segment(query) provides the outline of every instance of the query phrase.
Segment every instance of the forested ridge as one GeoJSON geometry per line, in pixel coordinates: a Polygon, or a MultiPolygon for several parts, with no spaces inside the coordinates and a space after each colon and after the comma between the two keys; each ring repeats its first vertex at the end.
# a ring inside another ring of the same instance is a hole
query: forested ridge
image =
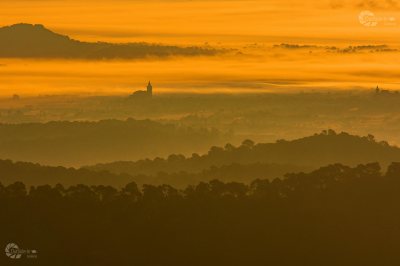
{"type": "MultiPolygon", "coordinates": [[[[243,141],[241,145],[235,146],[229,143],[222,147],[213,146],[204,154],[195,153],[191,156],[186,156],[179,154],[172,154],[164,158],[146,159],[135,161],[121,161],[78,168],[57,167],[18,161],[0,160],[1,183],[8,184],[18,181],[22,182],[29,186],[46,184],[53,185],[59,183],[66,186],[79,184],[94,185],[108,185],[119,187],[133,181],[140,185],[144,184],[157,185],[168,184],[180,189],[192,185],[217,179],[226,182],[239,182],[248,184],[255,179],[272,179],[281,177],[288,173],[308,172],[329,164],[340,163],[351,166],[373,162],[379,162],[385,170],[391,162],[400,161],[400,149],[383,141],[378,141],[371,135],[363,137],[331,131],[325,131],[319,134],[294,140],[279,140],[274,143],[255,143],[250,140],[243,141]]],[[[121,136],[128,136],[126,129],[133,134],[142,135],[144,131],[156,132],[160,130],[173,131],[178,130],[173,126],[163,125],[149,121],[138,121],[134,120],[120,121],[111,120],[99,122],[56,123],[24,125],[20,128],[31,128],[31,134],[26,133],[22,134],[19,127],[15,126],[15,131],[8,127],[2,132],[6,136],[11,136],[15,132],[13,137],[21,139],[26,138],[36,139],[45,130],[49,132],[59,132],[60,137],[69,134],[82,138],[96,132],[106,132],[113,129],[123,133],[115,133],[116,140],[114,145],[109,144],[94,145],[102,136],[94,136],[91,142],[96,149],[101,149],[106,145],[117,154],[124,150],[136,152],[130,145],[146,145],[144,140],[136,139],[131,142],[124,144],[125,139],[121,136]]],[[[65,154],[56,147],[49,145],[41,150],[50,149],[61,157],[65,154]]],[[[68,155],[78,154],[83,147],[74,150],[75,145],[70,146],[68,142],[62,145],[75,152],[68,155]]],[[[197,136],[183,130],[183,135],[188,137],[188,141],[197,136]]],[[[165,140],[161,139],[150,145],[156,146],[165,140]]],[[[150,134],[144,139],[151,142],[150,134]]],[[[56,140],[59,135],[51,133],[56,140]]],[[[96,151],[85,150],[90,154],[96,151]]],[[[83,152],[80,156],[85,156],[83,152]]],[[[174,137],[175,141],[179,139],[174,137]]]]}
{"type": "Polygon", "coordinates": [[[120,160],[135,160],[148,157],[167,156],[172,153],[188,153],[194,150],[202,150],[219,143],[225,135],[219,131],[205,128],[201,129],[176,125],[169,123],[163,123],[150,120],[137,120],[132,118],[124,120],[111,119],[98,121],[55,121],[44,123],[0,124],[0,158],[21,161],[26,161],[50,165],[78,166],[90,164],[120,160]]]}
{"type": "Polygon", "coordinates": [[[292,172],[299,172],[312,170],[312,168],[303,167],[291,165],[285,165],[262,163],[258,163],[243,165],[236,163],[220,166],[214,166],[202,170],[201,172],[195,173],[188,172],[183,170],[169,173],[161,171],[155,174],[140,174],[112,173],[106,170],[100,171],[95,171],[91,169],[82,168],[78,169],[72,168],[47,166],[26,162],[14,162],[10,160],[0,160],[1,183],[6,184],[10,184],[18,181],[30,186],[42,185],[47,184],[51,185],[60,184],[67,186],[79,184],[94,185],[109,185],[119,187],[133,181],[139,184],[148,184],[157,185],[168,184],[180,188],[190,185],[194,185],[200,182],[215,179],[228,182],[237,181],[245,183],[249,183],[256,178],[266,178],[271,179],[282,176],[287,173],[292,172]]]}
{"type": "Polygon", "coordinates": [[[36,248],[40,255],[35,263],[42,265],[72,265],[372,265],[397,265],[400,261],[398,247],[400,216],[400,163],[392,163],[384,174],[378,162],[351,167],[336,163],[309,173],[288,174],[285,178],[270,180],[255,180],[249,185],[233,182],[226,183],[216,180],[205,182],[180,190],[168,185],[145,185],[140,188],[134,183],[129,183],[121,189],[101,185],[97,186],[76,185],[70,187],[46,185],[28,188],[22,183],[16,183],[6,186],[0,185],[0,211],[5,219],[0,219],[0,233],[5,241],[17,241],[22,245],[36,248]]]}
{"type": "Polygon", "coordinates": [[[400,161],[400,150],[398,147],[389,145],[386,141],[377,141],[373,135],[362,136],[352,135],[345,132],[337,133],[332,130],[325,130],[320,133],[305,137],[292,140],[286,140],[282,139],[272,143],[256,143],[249,139],[236,146],[229,143],[223,147],[215,146],[211,147],[207,153],[200,155],[195,153],[191,156],[186,156],[179,154],[172,154],[166,158],[145,159],[136,161],[120,161],[109,163],[105,163],[87,167],[88,169],[102,171],[106,170],[115,173],[127,173],[133,175],[141,174],[152,175],[162,172],[171,173],[182,171],[195,173],[214,166],[221,166],[235,164],[247,165],[260,163],[289,165],[287,173],[297,166],[297,168],[310,169],[311,166],[315,169],[329,164],[338,163],[354,166],[371,162],[379,162],[385,167],[394,161],[400,161]]]}

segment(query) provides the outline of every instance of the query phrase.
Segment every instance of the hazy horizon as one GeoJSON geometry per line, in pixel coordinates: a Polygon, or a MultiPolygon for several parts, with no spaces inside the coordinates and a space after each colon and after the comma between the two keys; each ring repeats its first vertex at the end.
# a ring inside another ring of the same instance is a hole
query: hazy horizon
{"type": "Polygon", "coordinates": [[[384,89],[395,90],[399,88],[397,78],[400,74],[396,63],[400,56],[400,52],[386,52],[351,54],[342,54],[327,52],[323,49],[319,49],[311,54],[308,50],[292,51],[281,53],[281,48],[269,48],[273,51],[262,54],[240,55],[225,55],[165,59],[135,60],[104,60],[100,61],[84,60],[4,59],[0,59],[0,96],[10,96],[17,94],[24,96],[75,94],[124,95],[145,87],[150,79],[155,85],[154,93],[245,93],[280,92],[322,90],[355,90],[373,89],[378,86],[384,89]],[[368,56],[368,62],[364,61],[368,56]]]}
{"type": "Polygon", "coordinates": [[[399,265],[400,183],[400,42],[398,38],[400,22],[400,0],[41,0],[1,0],[0,5],[0,214],[0,265],[30,262],[40,265],[156,266],[256,266],[263,265],[356,266],[399,265]]]}
{"type": "Polygon", "coordinates": [[[121,95],[140,88],[150,79],[155,83],[155,93],[211,93],[276,92],[297,90],[370,89],[378,86],[395,91],[399,85],[397,78],[400,74],[396,63],[400,58],[400,44],[398,40],[400,12],[398,1],[333,0],[300,2],[288,0],[216,1],[153,0],[81,1],[14,0],[0,2],[0,25],[5,26],[20,23],[42,24],[48,29],[80,41],[121,43],[134,42],[156,43],[165,45],[209,47],[219,49],[229,49],[229,52],[213,56],[157,58],[128,60],[103,60],[99,61],[75,60],[0,59],[0,95],[7,96],[14,94],[30,95],[51,94],[82,94],[121,95]],[[373,12],[377,25],[364,24],[361,15],[366,11],[373,12]],[[371,49],[358,48],[371,45],[371,49]],[[289,44],[293,46],[285,47],[280,44],[289,44]]]}

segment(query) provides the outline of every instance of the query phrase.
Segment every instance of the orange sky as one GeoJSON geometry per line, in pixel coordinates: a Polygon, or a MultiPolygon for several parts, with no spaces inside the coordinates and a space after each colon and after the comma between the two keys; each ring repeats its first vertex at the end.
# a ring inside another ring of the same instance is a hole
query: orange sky
{"type": "Polygon", "coordinates": [[[400,7],[395,0],[313,0],[305,1],[283,0],[233,0],[229,1],[209,0],[61,0],[1,0],[0,5],[0,25],[8,25],[23,22],[44,25],[52,30],[81,40],[122,42],[141,41],[183,45],[208,43],[213,46],[234,47],[243,52],[245,56],[230,56],[214,58],[193,58],[164,60],[147,62],[76,62],[44,61],[0,60],[0,96],[15,93],[30,94],[51,93],[126,93],[151,78],[158,84],[159,92],[176,91],[224,91],[273,90],[292,87],[298,89],[317,88],[344,88],[369,87],[377,83],[382,84],[391,89],[397,89],[398,70],[396,63],[400,59],[399,52],[376,54],[334,55],[319,51],[297,51],[271,50],[272,45],[281,43],[331,45],[345,47],[349,45],[386,44],[397,49],[399,45],[400,7]],[[380,23],[375,27],[364,27],[359,20],[359,14],[364,10],[372,10],[380,23]],[[258,46],[250,49],[244,47],[254,43],[258,46]]]}
{"type": "Polygon", "coordinates": [[[317,41],[347,40],[352,41],[373,41],[382,40],[386,42],[398,41],[399,25],[389,26],[365,27],[360,24],[358,18],[359,13],[364,10],[370,10],[380,17],[394,17],[400,19],[400,14],[395,0],[311,0],[305,1],[283,0],[232,0],[228,1],[212,0],[111,0],[1,0],[0,5],[0,24],[5,25],[23,22],[38,24],[43,24],[56,31],[66,33],[80,39],[91,40],[111,40],[124,41],[133,40],[186,42],[190,41],[201,42],[220,40],[250,41],[255,40],[265,40],[277,38],[284,42],[296,38],[317,41]]]}

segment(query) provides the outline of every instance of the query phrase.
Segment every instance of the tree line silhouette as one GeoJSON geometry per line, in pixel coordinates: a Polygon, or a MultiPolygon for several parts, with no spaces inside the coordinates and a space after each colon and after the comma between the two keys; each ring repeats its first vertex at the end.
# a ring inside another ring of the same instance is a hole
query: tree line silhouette
{"type": "Polygon", "coordinates": [[[385,167],[393,161],[400,161],[400,149],[395,146],[390,146],[386,141],[377,141],[373,135],[361,136],[352,135],[345,132],[337,133],[332,130],[325,130],[314,135],[292,140],[286,140],[282,139],[272,143],[257,143],[248,139],[242,142],[241,145],[235,146],[229,143],[222,147],[215,146],[211,147],[207,153],[202,155],[195,153],[188,157],[180,154],[173,154],[165,158],[146,159],[135,161],[120,161],[109,163],[93,165],[85,168],[98,171],[107,171],[118,174],[125,173],[132,175],[154,175],[160,172],[171,173],[175,173],[181,171],[192,173],[197,173],[214,166],[218,167],[226,165],[237,164],[245,165],[261,163],[264,164],[272,164],[289,165],[287,173],[296,168],[292,165],[306,169],[312,167],[315,169],[329,164],[340,163],[353,166],[359,164],[371,162],[379,162],[385,167]]]}
{"type": "Polygon", "coordinates": [[[111,119],[92,122],[86,121],[82,122],[58,121],[43,123],[0,124],[0,158],[4,158],[21,161],[37,162],[42,164],[55,165],[80,166],[90,164],[120,160],[136,160],[142,158],[161,156],[166,156],[172,153],[187,153],[196,150],[202,150],[222,142],[221,139],[226,138],[225,134],[213,129],[197,129],[168,123],[164,123],[148,120],[140,120],[130,119],[122,120],[111,119]]]}
{"type": "Polygon", "coordinates": [[[140,189],[136,183],[130,183],[120,189],[102,185],[93,186],[77,185],[69,187],[44,185],[28,188],[19,182],[5,186],[0,184],[0,212],[5,219],[0,219],[0,238],[5,246],[9,241],[18,242],[21,246],[34,247],[39,251],[38,263],[42,265],[54,265],[54,260],[59,265],[249,265],[397,265],[400,261],[398,247],[400,216],[400,163],[392,163],[384,174],[378,162],[351,167],[336,163],[309,173],[286,174],[285,178],[270,180],[256,179],[250,185],[234,182],[225,183],[217,180],[200,183],[180,190],[168,185],[144,185],[140,189]]]}
{"type": "Polygon", "coordinates": [[[93,185],[108,185],[117,187],[121,187],[128,183],[133,181],[140,185],[144,184],[161,185],[166,183],[176,187],[181,188],[201,182],[216,179],[227,182],[237,181],[238,182],[248,183],[256,178],[269,179],[280,177],[289,172],[312,171],[312,168],[290,165],[285,165],[262,163],[257,163],[245,165],[235,163],[228,165],[218,166],[213,166],[196,173],[187,172],[183,170],[169,173],[161,171],[156,174],[140,174],[132,175],[124,173],[112,173],[108,171],[94,171],[90,169],[82,168],[78,169],[72,168],[45,166],[27,162],[14,162],[10,160],[0,160],[0,166],[1,180],[5,185],[19,181],[24,183],[28,186],[34,186],[46,184],[52,185],[59,184],[66,186],[70,186],[78,184],[93,185]]]}
{"type": "MultiPolygon", "coordinates": [[[[135,161],[122,161],[78,168],[55,167],[25,162],[15,162],[8,160],[0,160],[0,170],[3,184],[9,184],[19,180],[29,186],[46,184],[53,185],[58,183],[68,186],[77,184],[96,185],[108,185],[119,187],[133,181],[139,184],[161,185],[166,183],[177,188],[183,188],[187,186],[216,179],[226,182],[239,182],[248,184],[255,179],[272,179],[283,176],[287,173],[309,172],[322,166],[334,163],[341,163],[352,166],[375,161],[381,163],[384,169],[393,161],[400,161],[400,149],[385,142],[376,141],[372,135],[361,137],[343,133],[338,134],[331,130],[311,136],[290,141],[280,140],[274,143],[261,143],[257,144],[250,140],[243,141],[241,145],[235,146],[229,143],[223,147],[213,146],[207,153],[200,155],[195,153],[187,157],[180,154],[172,154],[164,158],[147,159],[135,161]]],[[[53,135],[54,139],[63,139],[64,134],[69,134],[79,137],[85,135],[90,135],[102,128],[107,132],[112,129],[123,132],[124,128],[134,133],[134,128],[147,128],[151,132],[160,126],[162,131],[164,126],[148,121],[111,121],[92,123],[65,123],[68,125],[63,131],[64,123],[49,123],[40,126],[36,124],[22,126],[21,128],[30,129],[31,137],[36,138],[45,128],[48,135],[53,135]]],[[[121,151],[117,146],[123,146],[124,138],[117,132],[115,146],[110,148],[115,154],[121,151]]],[[[21,134],[20,128],[16,126],[15,138],[23,139],[29,137],[27,133],[21,134]]],[[[49,146],[61,157],[66,154],[61,151],[49,146]]],[[[3,131],[5,136],[11,135],[12,127],[6,127],[10,132],[3,131]]],[[[126,143],[124,150],[132,149],[131,144],[126,143]]],[[[77,154],[83,149],[82,145],[72,154],[77,154]]],[[[30,149],[25,147],[20,150],[26,152],[30,149]]],[[[160,140],[150,145],[156,145],[164,140],[160,140]]],[[[100,142],[96,148],[105,147],[100,142]]],[[[133,143],[145,141],[137,139],[133,143]]],[[[100,135],[93,139],[102,139],[100,135]]],[[[95,151],[87,151],[86,155],[95,151]]],[[[69,145],[71,149],[77,146],[69,145]]],[[[187,138],[196,138],[194,135],[187,138]]],[[[143,134],[136,131],[137,135],[143,134]]],[[[169,146],[164,142],[165,147],[169,146]]]]}

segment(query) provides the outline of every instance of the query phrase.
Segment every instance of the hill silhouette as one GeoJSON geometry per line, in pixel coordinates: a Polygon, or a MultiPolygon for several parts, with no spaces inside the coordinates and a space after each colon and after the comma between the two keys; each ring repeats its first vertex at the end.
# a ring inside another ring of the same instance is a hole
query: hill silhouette
{"type": "MultiPolygon", "coordinates": [[[[13,182],[20,181],[30,185],[56,184],[75,185],[80,183],[90,185],[108,185],[120,187],[128,182],[133,181],[140,185],[146,184],[157,185],[167,184],[180,188],[216,179],[226,182],[239,182],[248,184],[255,179],[272,179],[282,177],[288,173],[309,172],[322,166],[340,163],[352,166],[373,162],[379,162],[383,167],[387,167],[390,163],[400,161],[400,149],[389,145],[385,142],[378,142],[371,136],[361,137],[344,133],[336,134],[332,130],[319,134],[291,141],[280,140],[275,143],[261,144],[256,144],[249,140],[245,141],[238,147],[228,144],[223,148],[213,146],[209,152],[203,155],[194,154],[190,157],[173,154],[164,159],[160,158],[135,161],[123,161],[84,167],[80,169],[60,167],[43,166],[38,164],[0,160],[0,173],[2,173],[2,182],[9,184],[13,182]]],[[[19,147],[26,158],[28,152],[32,155],[41,152],[41,156],[82,156],[78,159],[88,156],[93,159],[112,151],[117,154],[123,151],[127,152],[136,150],[140,142],[146,146],[161,145],[161,142],[151,143],[151,134],[162,129],[158,123],[138,121],[125,122],[119,121],[105,121],[98,123],[72,123],[67,126],[64,122],[47,124],[47,131],[34,129],[40,125],[32,124],[30,128],[25,128],[24,132],[29,132],[37,144],[36,149],[32,149],[32,144],[22,145],[29,143],[28,136],[17,135],[18,130],[14,131],[15,138],[24,139],[19,147]],[[143,131],[131,142],[122,135],[115,135],[105,144],[101,136],[95,136],[99,132],[111,130],[115,132],[128,132],[134,134],[133,128],[139,129],[143,127],[143,123],[150,128],[156,127],[150,131],[143,131]],[[74,136],[71,140],[75,139],[90,140],[82,136],[91,136],[93,140],[89,143],[69,141],[65,138],[66,134],[74,136]],[[51,134],[55,138],[54,142],[44,139],[36,139],[38,134],[51,134]],[[86,147],[95,147],[99,148],[88,151],[86,147]],[[142,138],[145,134],[150,135],[148,139],[142,138]]],[[[2,153],[8,151],[3,148],[2,153]]]]}
{"type": "Polygon", "coordinates": [[[314,169],[326,165],[337,163],[341,163],[353,166],[364,163],[375,162],[381,163],[384,167],[394,161],[400,161],[400,148],[390,145],[384,141],[379,142],[371,135],[363,137],[353,135],[343,132],[338,134],[332,130],[328,130],[319,134],[290,141],[283,140],[279,140],[274,143],[262,143],[256,144],[250,140],[244,141],[241,145],[236,147],[228,143],[225,147],[212,147],[207,154],[202,155],[194,154],[190,157],[186,157],[182,155],[170,155],[167,159],[158,158],[151,160],[140,160],[135,162],[123,161],[106,164],[99,164],[89,167],[89,169],[102,171],[106,170],[115,173],[127,173],[133,175],[143,174],[152,175],[161,172],[171,173],[182,171],[196,173],[213,166],[218,167],[237,163],[243,165],[259,163],[264,164],[296,165],[314,169]]]}
{"type": "Polygon", "coordinates": [[[0,158],[21,161],[26,161],[50,165],[79,166],[91,164],[121,160],[137,160],[143,158],[162,156],[167,156],[172,153],[179,153],[190,154],[194,151],[204,151],[213,145],[223,143],[221,139],[225,139],[224,134],[218,131],[210,129],[198,129],[165,123],[161,123],[149,120],[142,120],[129,119],[125,120],[105,120],[93,122],[75,122],[61,121],[44,123],[0,124],[0,158]]]}
{"type": "Polygon", "coordinates": [[[182,47],[166,45],[142,43],[131,43],[117,44],[102,42],[92,43],[94,42],[83,42],[72,39],[67,36],[55,33],[46,28],[42,25],[22,24],[17,24],[0,28],[0,57],[21,58],[67,58],[71,59],[75,58],[82,59],[131,59],[147,57],[191,56],[204,55],[215,55],[218,51],[210,48],[194,47],[182,47]]]}
{"type": "Polygon", "coordinates": [[[201,182],[207,182],[216,179],[226,182],[242,182],[248,184],[255,179],[272,179],[282,177],[287,173],[301,172],[310,170],[303,167],[298,167],[290,165],[264,164],[255,164],[245,165],[235,164],[219,167],[212,167],[204,170],[199,173],[190,173],[182,171],[171,173],[160,172],[154,175],[142,175],[116,174],[105,171],[94,171],[84,168],[78,169],[72,168],[47,166],[26,162],[14,162],[10,160],[0,160],[0,164],[1,182],[7,185],[16,182],[22,182],[28,186],[49,185],[61,184],[65,186],[70,186],[79,184],[92,185],[107,185],[117,187],[121,187],[130,182],[134,182],[140,185],[160,185],[167,184],[179,188],[184,188],[190,185],[196,185],[201,182]]]}
{"type": "Polygon", "coordinates": [[[61,184],[65,186],[70,186],[78,184],[93,185],[111,185],[119,187],[135,180],[130,176],[125,174],[121,175],[112,174],[108,172],[95,172],[85,169],[78,169],[72,168],[45,166],[28,162],[14,162],[10,160],[0,160],[1,183],[6,184],[10,184],[16,182],[22,182],[29,186],[45,185],[46,184],[52,185],[61,184]]]}

